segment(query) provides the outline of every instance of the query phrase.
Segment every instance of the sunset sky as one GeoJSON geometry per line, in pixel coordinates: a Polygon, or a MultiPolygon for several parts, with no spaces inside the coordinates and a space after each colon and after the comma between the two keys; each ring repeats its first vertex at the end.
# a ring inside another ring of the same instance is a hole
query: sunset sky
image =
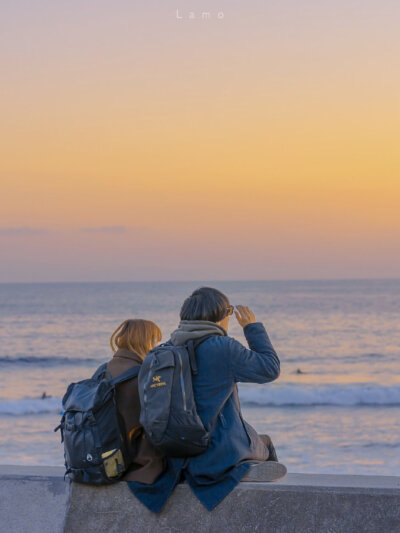
{"type": "Polygon", "coordinates": [[[353,278],[400,277],[400,2],[396,0],[184,0],[129,0],[13,0],[0,4],[0,66],[1,70],[0,129],[0,281],[88,281],[353,278]],[[201,19],[202,11],[210,11],[209,19],[201,19]]]}

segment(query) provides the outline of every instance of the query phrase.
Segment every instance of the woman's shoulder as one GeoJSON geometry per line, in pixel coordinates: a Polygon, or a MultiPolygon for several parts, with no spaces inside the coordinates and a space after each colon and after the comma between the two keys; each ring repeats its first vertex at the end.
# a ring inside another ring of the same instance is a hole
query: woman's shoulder
{"type": "Polygon", "coordinates": [[[133,352],[126,350],[117,350],[113,356],[107,364],[107,369],[113,378],[118,376],[123,372],[134,366],[141,365],[142,361],[138,355],[133,352]]]}
{"type": "Polygon", "coordinates": [[[118,349],[114,354],[110,362],[115,361],[119,361],[119,362],[123,360],[130,366],[134,364],[141,364],[142,360],[140,356],[136,353],[132,351],[125,349],[118,349]]]}

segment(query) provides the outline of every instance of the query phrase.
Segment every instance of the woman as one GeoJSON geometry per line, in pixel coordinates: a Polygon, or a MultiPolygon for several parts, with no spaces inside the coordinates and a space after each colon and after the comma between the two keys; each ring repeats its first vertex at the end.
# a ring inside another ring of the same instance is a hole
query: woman
{"type": "MultiPolygon", "coordinates": [[[[132,463],[122,480],[128,481],[135,481],[151,485],[163,471],[163,458],[146,439],[139,422],[140,408],[137,377],[117,386],[117,393],[116,397],[118,410],[125,423],[127,442],[136,444],[136,452],[132,459],[132,463]]],[[[141,319],[128,319],[121,323],[111,336],[110,341],[111,348],[114,353],[113,358],[108,362],[107,369],[113,378],[120,374],[133,366],[140,365],[149,351],[161,341],[162,335],[161,330],[154,322],[141,319]]]]}

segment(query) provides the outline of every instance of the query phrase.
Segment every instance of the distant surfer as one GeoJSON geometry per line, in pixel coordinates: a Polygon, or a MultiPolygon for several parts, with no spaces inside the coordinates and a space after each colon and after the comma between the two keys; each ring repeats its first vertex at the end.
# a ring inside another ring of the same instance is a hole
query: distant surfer
{"type": "Polygon", "coordinates": [[[46,391],[45,393],[44,391],[41,396],[42,401],[44,399],[51,398],[51,395],[47,395],[46,391]]]}
{"type": "Polygon", "coordinates": [[[296,374],[306,374],[306,372],[302,371],[299,367],[296,371],[296,374]]]}

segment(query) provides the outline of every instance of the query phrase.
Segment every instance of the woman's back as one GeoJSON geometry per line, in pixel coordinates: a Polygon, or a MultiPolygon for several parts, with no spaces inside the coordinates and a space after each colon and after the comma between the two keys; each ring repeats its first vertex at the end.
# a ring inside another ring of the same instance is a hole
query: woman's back
{"type": "MultiPolygon", "coordinates": [[[[123,479],[126,481],[136,481],[149,484],[153,483],[163,469],[163,461],[162,457],[146,439],[139,422],[140,412],[140,406],[138,390],[138,378],[134,378],[117,386],[117,408],[124,421],[126,432],[126,442],[134,442],[130,439],[136,439],[137,451],[133,458],[132,464],[123,479]]],[[[116,377],[126,370],[134,366],[141,364],[141,358],[133,352],[123,349],[119,349],[107,365],[107,369],[113,378],[116,377]]]]}
{"type": "MultiPolygon", "coordinates": [[[[140,415],[140,403],[138,389],[138,379],[134,378],[117,386],[116,400],[118,410],[124,421],[126,434],[126,442],[132,444],[132,463],[123,479],[127,481],[135,481],[151,485],[163,470],[163,458],[146,439],[139,421],[140,415]]],[[[110,343],[114,355],[107,365],[107,369],[113,378],[119,375],[133,366],[141,365],[145,356],[162,337],[161,331],[154,322],[142,319],[128,319],[121,323],[111,336],[110,343]]]]}

